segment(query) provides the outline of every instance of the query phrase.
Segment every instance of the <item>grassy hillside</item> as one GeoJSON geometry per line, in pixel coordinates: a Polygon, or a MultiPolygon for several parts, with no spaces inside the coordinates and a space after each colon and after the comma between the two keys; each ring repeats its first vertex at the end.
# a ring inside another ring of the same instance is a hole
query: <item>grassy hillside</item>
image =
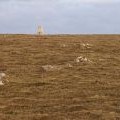
{"type": "Polygon", "coordinates": [[[0,120],[119,120],[120,118],[120,35],[76,35],[46,36],[24,35],[0,35],[0,71],[4,71],[8,76],[10,82],[5,84],[4,86],[0,86],[0,120]],[[76,58],[80,56],[85,56],[89,61],[76,62],[76,58]],[[47,65],[51,65],[53,67],[58,66],[56,67],[61,69],[46,70],[42,67],[47,65]]]}

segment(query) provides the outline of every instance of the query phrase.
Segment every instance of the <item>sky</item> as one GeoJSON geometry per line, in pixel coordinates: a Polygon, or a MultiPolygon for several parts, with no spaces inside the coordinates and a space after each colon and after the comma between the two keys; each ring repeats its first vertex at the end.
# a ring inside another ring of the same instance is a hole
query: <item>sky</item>
{"type": "Polygon", "coordinates": [[[24,34],[35,34],[37,30],[37,28],[40,24],[44,29],[44,31],[48,34],[120,34],[120,0],[0,0],[0,33],[24,34]]]}

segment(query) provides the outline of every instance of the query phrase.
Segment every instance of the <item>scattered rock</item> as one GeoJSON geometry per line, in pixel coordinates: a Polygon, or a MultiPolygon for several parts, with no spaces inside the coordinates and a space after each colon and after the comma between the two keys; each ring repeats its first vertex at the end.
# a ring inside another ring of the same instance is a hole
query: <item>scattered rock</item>
{"type": "Polygon", "coordinates": [[[91,61],[85,57],[81,56],[80,56],[76,58],[75,61],[76,63],[83,62],[93,62],[91,61]]]}
{"type": "Polygon", "coordinates": [[[69,68],[72,68],[74,66],[72,65],[69,63],[68,62],[65,66],[69,68]]]}
{"type": "Polygon", "coordinates": [[[65,68],[72,68],[73,66],[69,63],[68,63],[64,65],[43,65],[42,68],[43,70],[48,71],[57,71],[61,70],[65,68]]]}
{"type": "Polygon", "coordinates": [[[62,47],[66,47],[66,44],[62,44],[62,47]]]}
{"type": "Polygon", "coordinates": [[[101,97],[99,95],[95,95],[90,98],[98,99],[101,97]]]}
{"type": "Polygon", "coordinates": [[[62,68],[59,64],[58,66],[56,65],[43,65],[42,68],[46,71],[57,71],[62,69],[62,68]]]}
{"type": "Polygon", "coordinates": [[[92,46],[92,45],[88,43],[84,44],[86,43],[83,43],[80,45],[86,48],[91,48],[92,46]]]}
{"type": "Polygon", "coordinates": [[[3,80],[3,78],[7,75],[4,73],[0,73],[0,85],[4,85],[3,80]]]}

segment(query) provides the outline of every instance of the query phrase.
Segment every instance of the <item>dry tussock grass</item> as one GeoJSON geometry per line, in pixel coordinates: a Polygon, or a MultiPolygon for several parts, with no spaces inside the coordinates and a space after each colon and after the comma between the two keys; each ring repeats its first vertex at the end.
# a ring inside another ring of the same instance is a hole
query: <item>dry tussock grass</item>
{"type": "Polygon", "coordinates": [[[109,120],[120,119],[120,52],[120,35],[95,35],[77,36],[68,35],[58,36],[46,36],[24,35],[0,35],[0,71],[4,71],[9,77],[9,83],[4,86],[0,86],[0,120],[65,120],[109,120]],[[68,63],[72,64],[72,68],[66,67],[58,71],[45,71],[40,67],[43,65],[57,65],[59,66],[68,64],[68,63]],[[84,56],[88,58],[93,62],[92,64],[86,63],[74,63],[74,60],[79,56],[84,56]],[[90,44],[92,47],[85,47],[80,45],[83,44],[90,44]]]}

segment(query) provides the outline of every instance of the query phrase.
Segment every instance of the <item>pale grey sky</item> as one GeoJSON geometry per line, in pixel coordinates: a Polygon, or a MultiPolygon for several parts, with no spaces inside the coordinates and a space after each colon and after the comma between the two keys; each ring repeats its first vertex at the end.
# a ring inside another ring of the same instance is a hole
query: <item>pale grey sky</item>
{"type": "Polygon", "coordinates": [[[47,33],[50,34],[89,34],[87,33],[94,34],[120,34],[120,0],[0,0],[0,33],[35,33],[38,25],[42,25],[47,33]]]}

